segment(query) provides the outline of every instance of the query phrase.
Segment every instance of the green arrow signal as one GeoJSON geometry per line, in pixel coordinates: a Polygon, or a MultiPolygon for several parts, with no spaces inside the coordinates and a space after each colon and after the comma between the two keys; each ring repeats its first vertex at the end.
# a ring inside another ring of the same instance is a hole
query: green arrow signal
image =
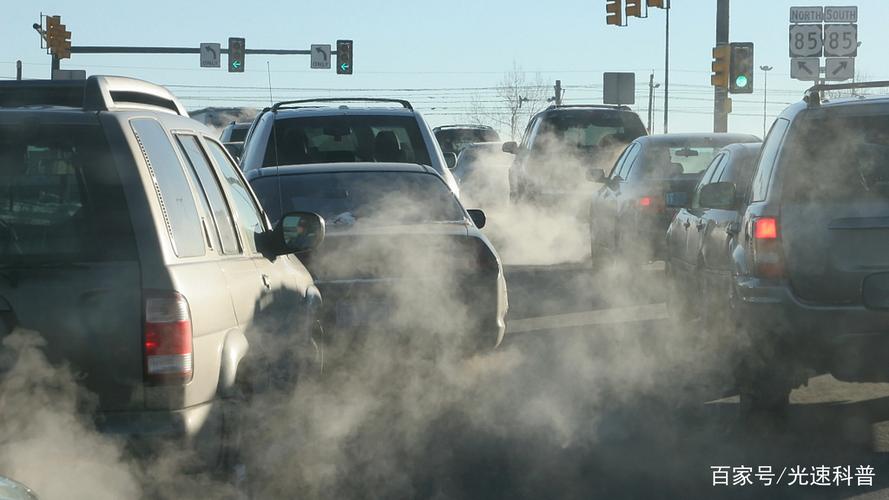
{"type": "Polygon", "coordinates": [[[342,63],[341,66],[340,65],[342,71],[347,71],[349,67],[349,64],[347,63],[342,63]]]}
{"type": "Polygon", "coordinates": [[[236,61],[232,62],[232,66],[237,69],[238,68],[241,66],[241,62],[238,60],[234,60],[236,61]]]}

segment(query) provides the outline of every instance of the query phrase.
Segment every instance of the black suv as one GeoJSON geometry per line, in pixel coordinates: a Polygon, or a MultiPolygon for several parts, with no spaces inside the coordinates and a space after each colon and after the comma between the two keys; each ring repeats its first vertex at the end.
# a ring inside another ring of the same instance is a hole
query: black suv
{"type": "Polygon", "coordinates": [[[889,221],[889,96],[821,101],[820,91],[873,86],[877,84],[818,85],[809,90],[804,101],[788,107],[773,124],[761,151],[733,249],[734,278],[728,293],[733,318],[750,344],[745,350],[740,373],[741,409],[771,411],[786,409],[791,388],[806,382],[809,374],[827,372],[844,381],[889,381],[889,221]]]}
{"type": "Polygon", "coordinates": [[[503,151],[517,155],[509,174],[510,198],[513,202],[531,201],[564,203],[566,198],[577,198],[579,213],[589,198],[589,189],[586,183],[587,175],[590,168],[610,169],[617,157],[630,142],[646,134],[646,130],[638,115],[625,106],[585,105],[581,106],[552,106],[535,115],[529,122],[520,144],[513,142],[504,142],[503,151]]]}

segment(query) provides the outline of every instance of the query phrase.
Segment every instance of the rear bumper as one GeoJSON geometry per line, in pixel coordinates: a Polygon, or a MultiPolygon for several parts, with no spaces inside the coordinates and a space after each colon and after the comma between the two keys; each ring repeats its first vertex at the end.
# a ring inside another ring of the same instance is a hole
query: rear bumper
{"type": "Polygon", "coordinates": [[[100,412],[96,417],[96,427],[101,433],[122,439],[136,456],[150,456],[171,445],[177,448],[197,450],[200,454],[214,454],[222,444],[222,405],[217,402],[208,402],[183,409],[171,410],[119,412],[100,412]]]}
{"type": "Polygon", "coordinates": [[[442,327],[446,330],[460,330],[455,333],[464,341],[471,345],[470,350],[484,351],[495,348],[502,342],[506,329],[506,317],[508,309],[508,295],[504,276],[501,270],[496,276],[474,277],[461,280],[458,288],[439,297],[440,285],[410,280],[344,280],[333,282],[315,282],[324,298],[323,322],[326,330],[333,335],[355,335],[393,331],[408,328],[415,332],[418,327],[431,333],[441,333],[442,327]],[[373,316],[370,324],[345,326],[338,324],[338,310],[342,304],[353,305],[386,305],[392,307],[383,314],[373,316]],[[429,297],[428,302],[417,307],[411,296],[429,297]],[[461,297],[456,301],[452,301],[454,296],[461,297]]]}
{"type": "Polygon", "coordinates": [[[817,370],[831,372],[839,379],[853,381],[889,381],[889,311],[869,309],[861,305],[817,305],[805,302],[796,297],[788,285],[755,278],[736,279],[735,307],[739,321],[752,336],[751,340],[757,344],[770,344],[779,348],[777,352],[792,354],[794,358],[817,370]]]}

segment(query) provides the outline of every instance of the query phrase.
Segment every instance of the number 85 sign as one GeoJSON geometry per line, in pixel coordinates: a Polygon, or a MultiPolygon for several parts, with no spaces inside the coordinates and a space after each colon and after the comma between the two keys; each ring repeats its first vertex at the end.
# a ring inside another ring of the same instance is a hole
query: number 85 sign
{"type": "Polygon", "coordinates": [[[858,44],[857,35],[857,24],[826,24],[824,28],[824,36],[823,41],[825,57],[853,57],[857,56],[857,48],[858,44]]]}
{"type": "Polygon", "coordinates": [[[790,57],[794,58],[803,57],[821,57],[823,45],[822,25],[818,24],[795,24],[790,26],[790,57]]]}

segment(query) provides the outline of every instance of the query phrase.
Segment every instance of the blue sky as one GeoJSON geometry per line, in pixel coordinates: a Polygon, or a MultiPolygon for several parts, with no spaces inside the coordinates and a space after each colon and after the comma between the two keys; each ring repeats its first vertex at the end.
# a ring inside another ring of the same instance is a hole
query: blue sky
{"type": "MultiPolygon", "coordinates": [[[[355,75],[337,75],[331,70],[310,70],[307,56],[248,56],[245,74],[231,74],[222,69],[199,69],[198,55],[75,55],[61,67],[86,70],[90,74],[124,74],[172,86],[190,109],[211,105],[267,105],[270,74],[274,99],[359,93],[349,89],[367,89],[360,94],[410,98],[433,125],[464,120],[473,100],[493,100],[492,89],[515,63],[533,80],[538,73],[548,86],[558,77],[566,88],[568,103],[601,102],[602,71],[634,71],[637,75],[637,103],[632,107],[646,118],[648,73],[654,70],[656,82],[663,82],[664,50],[664,12],[653,8],[649,19],[630,19],[630,27],[618,28],[605,25],[605,0],[505,1],[347,0],[329,1],[232,1],[198,2],[159,0],[144,3],[120,0],[49,0],[41,2],[9,2],[0,21],[5,42],[0,47],[0,77],[14,77],[16,59],[23,60],[25,78],[46,77],[49,73],[49,57],[39,47],[38,35],[30,28],[41,12],[60,15],[71,32],[74,45],[121,45],[196,46],[201,42],[225,42],[229,36],[245,36],[247,48],[306,48],[313,43],[334,43],[337,38],[355,39],[355,75]]],[[[715,37],[715,0],[674,0],[671,16],[670,132],[712,130],[712,90],[709,86],[711,50],[715,37]]],[[[731,40],[755,42],[756,65],[770,64],[768,116],[773,117],[789,103],[799,99],[807,84],[789,79],[788,14],[790,5],[819,5],[813,1],[765,0],[732,0],[731,40]]],[[[889,46],[889,32],[881,27],[889,16],[889,2],[882,0],[839,1],[831,5],[859,5],[859,49],[856,71],[870,79],[889,79],[884,48],[889,46]]],[[[735,96],[730,131],[762,134],[762,72],[756,72],[754,95],[735,96]]],[[[662,129],[662,87],[656,99],[656,132],[662,129]]]]}

